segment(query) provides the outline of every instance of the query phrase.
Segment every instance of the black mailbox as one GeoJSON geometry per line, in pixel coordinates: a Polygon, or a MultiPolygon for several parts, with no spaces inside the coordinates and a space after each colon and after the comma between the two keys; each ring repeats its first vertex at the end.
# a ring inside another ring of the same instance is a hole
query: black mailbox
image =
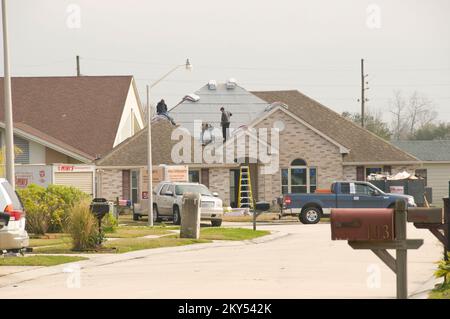
{"type": "Polygon", "coordinates": [[[270,208],[270,204],[267,202],[257,202],[255,205],[255,210],[261,212],[268,211],[270,208]]]}
{"type": "Polygon", "coordinates": [[[108,212],[109,214],[109,209],[110,209],[108,201],[104,198],[94,198],[90,206],[91,211],[97,218],[102,219],[108,212]]]}

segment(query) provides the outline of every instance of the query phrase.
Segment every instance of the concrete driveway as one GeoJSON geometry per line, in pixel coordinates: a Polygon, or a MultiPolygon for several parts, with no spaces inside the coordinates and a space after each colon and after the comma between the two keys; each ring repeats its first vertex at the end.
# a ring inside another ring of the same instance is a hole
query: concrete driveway
{"type": "MultiPolygon", "coordinates": [[[[210,298],[395,298],[395,275],[369,251],[354,251],[343,241],[330,241],[330,224],[304,225],[297,223],[281,223],[268,225],[259,225],[259,229],[273,230],[273,235],[260,240],[243,242],[225,242],[139,251],[126,254],[97,256],[74,265],[64,265],[47,268],[33,268],[18,272],[8,269],[9,274],[2,273],[0,266],[0,297],[5,298],[210,298]]],[[[431,234],[424,230],[417,230],[409,224],[408,238],[425,238],[425,244],[419,250],[408,252],[409,293],[414,294],[423,289],[424,283],[430,280],[435,266],[434,262],[441,258],[442,248],[431,234]]]]}

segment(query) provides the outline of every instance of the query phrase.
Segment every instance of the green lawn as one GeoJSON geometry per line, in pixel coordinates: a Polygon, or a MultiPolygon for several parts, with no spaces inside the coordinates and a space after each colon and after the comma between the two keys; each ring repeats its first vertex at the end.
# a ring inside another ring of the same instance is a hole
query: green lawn
{"type": "Polygon", "coordinates": [[[111,248],[115,248],[117,253],[124,253],[137,250],[149,249],[167,247],[171,247],[188,245],[202,243],[209,243],[209,240],[201,239],[197,240],[193,239],[183,239],[170,236],[169,237],[165,237],[153,239],[136,239],[138,238],[130,239],[123,239],[112,242],[106,243],[104,247],[111,248]]]}
{"type": "Polygon", "coordinates": [[[149,235],[158,235],[171,234],[170,230],[177,229],[179,227],[163,227],[133,226],[119,226],[116,232],[106,234],[106,238],[128,238],[143,237],[149,235]]]}
{"type": "Polygon", "coordinates": [[[67,263],[79,261],[88,259],[84,257],[74,256],[26,256],[24,257],[14,257],[0,258],[0,266],[52,266],[67,263]]]}
{"type": "Polygon", "coordinates": [[[236,228],[220,228],[213,227],[209,228],[201,228],[200,239],[217,240],[246,240],[255,238],[263,236],[270,234],[270,231],[260,230],[253,231],[252,229],[236,228]]]}
{"type": "Polygon", "coordinates": [[[429,297],[431,299],[450,299],[450,282],[449,282],[444,285],[434,289],[430,294],[429,297]]]}
{"type": "MultiPolygon", "coordinates": [[[[169,227],[155,228],[144,228],[140,227],[137,229],[128,226],[119,231],[116,235],[119,234],[118,239],[105,242],[102,249],[84,252],[82,253],[121,253],[138,250],[165,247],[169,247],[186,245],[200,243],[207,243],[213,240],[246,240],[268,235],[269,231],[260,230],[254,231],[250,229],[238,228],[217,228],[215,227],[201,228],[200,239],[198,240],[179,238],[179,234],[170,234],[169,227]],[[169,235],[158,238],[135,238],[139,235],[144,236],[151,234],[169,234],[169,235]]],[[[80,252],[72,250],[71,242],[66,238],[64,242],[56,242],[53,244],[48,243],[47,245],[43,244],[34,248],[33,252],[37,254],[79,254],[80,252]]],[[[48,239],[50,242],[54,239],[48,239]]],[[[114,236],[115,234],[109,234],[114,236]]]]}

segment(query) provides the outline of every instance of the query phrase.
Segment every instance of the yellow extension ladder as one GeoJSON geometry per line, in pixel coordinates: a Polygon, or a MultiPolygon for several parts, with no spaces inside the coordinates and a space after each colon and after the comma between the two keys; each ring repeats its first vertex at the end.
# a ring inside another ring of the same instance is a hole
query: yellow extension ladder
{"type": "Polygon", "coordinates": [[[238,208],[247,208],[254,209],[254,205],[252,191],[250,172],[249,166],[241,166],[240,169],[239,179],[239,183],[238,192],[239,190],[238,199],[238,208]]]}

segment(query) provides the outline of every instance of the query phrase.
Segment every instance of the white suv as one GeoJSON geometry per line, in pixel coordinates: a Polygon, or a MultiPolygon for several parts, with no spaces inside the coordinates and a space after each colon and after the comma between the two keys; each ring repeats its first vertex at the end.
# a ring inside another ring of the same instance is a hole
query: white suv
{"type": "Polygon", "coordinates": [[[154,194],[153,215],[154,221],[159,221],[162,219],[172,219],[174,224],[179,225],[181,221],[182,200],[183,194],[188,192],[199,193],[201,196],[201,220],[211,221],[212,226],[218,227],[222,225],[223,209],[223,204],[217,193],[211,193],[205,185],[197,183],[177,182],[162,182],[157,186],[154,194]]]}
{"type": "Polygon", "coordinates": [[[29,243],[29,239],[28,234],[25,229],[25,214],[23,206],[17,195],[7,180],[3,178],[0,178],[0,255],[5,251],[10,252],[14,252],[16,253],[28,247],[29,243]]]}

